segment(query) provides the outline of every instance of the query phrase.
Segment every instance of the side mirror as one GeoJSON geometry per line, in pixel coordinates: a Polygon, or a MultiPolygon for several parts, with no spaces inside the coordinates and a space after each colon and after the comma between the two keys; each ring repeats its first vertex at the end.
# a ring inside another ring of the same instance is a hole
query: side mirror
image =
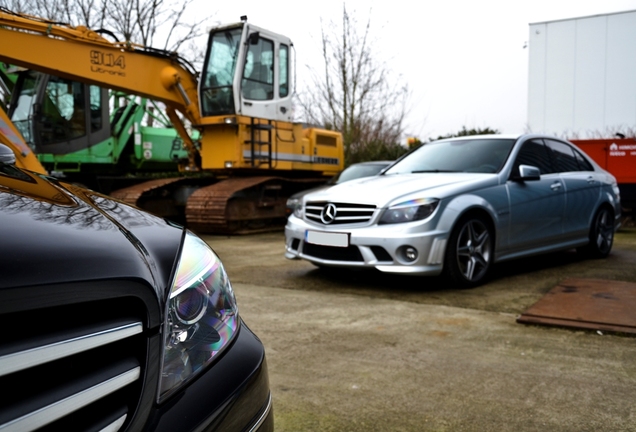
{"type": "Polygon", "coordinates": [[[14,165],[16,161],[16,157],[13,151],[7,146],[3,144],[0,144],[0,163],[8,164],[10,165],[14,165]]]}
{"type": "Polygon", "coordinates": [[[540,172],[539,168],[533,166],[527,165],[519,165],[519,176],[512,179],[518,181],[533,181],[540,180],[540,172]]]}

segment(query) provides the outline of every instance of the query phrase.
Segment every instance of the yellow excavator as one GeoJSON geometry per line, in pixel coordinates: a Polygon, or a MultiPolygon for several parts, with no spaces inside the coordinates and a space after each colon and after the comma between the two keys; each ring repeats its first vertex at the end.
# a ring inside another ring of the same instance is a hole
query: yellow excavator
{"type": "MultiPolygon", "coordinates": [[[[177,54],[112,39],[112,33],[92,30],[82,26],[75,27],[17,13],[0,7],[0,61],[63,78],[143,97],[162,103],[187,152],[187,157],[178,161],[181,175],[148,181],[115,191],[111,195],[165,217],[174,219],[199,232],[235,234],[267,230],[283,224],[286,218],[286,199],[294,193],[321,184],[344,168],[344,153],[341,133],[295,122],[292,104],[294,79],[292,42],[289,38],[250,24],[244,16],[239,22],[210,30],[204,65],[200,73],[177,54]],[[189,127],[198,130],[199,139],[193,142],[189,127]]],[[[17,152],[28,153],[29,147],[10,137],[16,130],[4,114],[0,138],[17,152]]],[[[41,126],[41,133],[64,133],[57,130],[48,130],[45,121],[41,126]]]]}

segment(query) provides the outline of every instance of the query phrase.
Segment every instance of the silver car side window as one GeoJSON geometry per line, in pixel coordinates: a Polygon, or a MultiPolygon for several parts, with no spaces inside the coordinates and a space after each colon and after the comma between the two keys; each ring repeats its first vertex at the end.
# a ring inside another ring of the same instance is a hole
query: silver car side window
{"type": "Polygon", "coordinates": [[[554,165],[555,165],[558,172],[573,172],[581,170],[576,158],[572,147],[564,143],[547,139],[545,141],[550,151],[554,165]]]}
{"type": "Polygon", "coordinates": [[[519,165],[528,165],[537,167],[542,175],[555,172],[550,161],[550,156],[545,146],[541,140],[532,140],[524,143],[516,158],[513,169],[512,174],[513,177],[519,175],[519,165]]]}

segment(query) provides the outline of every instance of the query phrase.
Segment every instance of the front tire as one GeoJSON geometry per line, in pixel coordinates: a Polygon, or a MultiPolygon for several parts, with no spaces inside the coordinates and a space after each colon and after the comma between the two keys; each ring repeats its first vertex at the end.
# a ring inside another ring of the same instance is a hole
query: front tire
{"type": "Polygon", "coordinates": [[[445,255],[444,270],[446,276],[454,286],[465,288],[477,286],[485,280],[490,270],[493,258],[493,246],[494,236],[489,224],[482,216],[472,215],[461,219],[451,234],[445,255]]]}
{"type": "Polygon", "coordinates": [[[595,215],[590,228],[589,239],[589,244],[579,249],[583,254],[590,258],[605,258],[610,254],[613,244],[614,233],[613,212],[607,207],[601,207],[595,215]]]}

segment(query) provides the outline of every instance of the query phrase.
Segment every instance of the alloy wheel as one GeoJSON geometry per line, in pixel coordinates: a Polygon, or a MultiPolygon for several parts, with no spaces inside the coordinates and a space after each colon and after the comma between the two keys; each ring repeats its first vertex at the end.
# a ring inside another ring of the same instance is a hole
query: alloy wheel
{"type": "Polygon", "coordinates": [[[612,248],[614,231],[609,210],[604,208],[599,213],[596,220],[595,235],[594,241],[597,249],[601,255],[606,255],[612,248]]]}
{"type": "Polygon", "coordinates": [[[491,236],[489,231],[485,224],[480,220],[476,219],[471,219],[464,224],[460,230],[457,240],[457,248],[456,257],[460,272],[467,281],[471,282],[478,281],[484,277],[490,266],[491,256],[491,236]]]}

